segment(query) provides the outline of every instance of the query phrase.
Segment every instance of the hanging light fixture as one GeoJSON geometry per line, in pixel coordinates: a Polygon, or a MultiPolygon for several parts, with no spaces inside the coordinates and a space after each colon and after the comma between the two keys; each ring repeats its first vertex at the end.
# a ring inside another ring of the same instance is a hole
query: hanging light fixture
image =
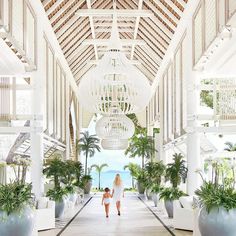
{"type": "Polygon", "coordinates": [[[101,145],[103,149],[108,150],[123,150],[127,148],[128,146],[128,140],[126,139],[102,139],[101,141],[101,145]]]}
{"type": "Polygon", "coordinates": [[[132,65],[123,52],[121,42],[118,31],[116,14],[114,9],[112,31],[108,50],[104,55],[97,66],[86,73],[79,83],[79,100],[82,106],[87,110],[94,113],[109,114],[115,113],[120,114],[126,114],[139,112],[143,110],[150,100],[151,91],[151,87],[148,80],[139,69],[132,65]]]}
{"type": "Polygon", "coordinates": [[[134,124],[131,119],[130,119],[125,115],[110,115],[112,116],[107,116],[100,118],[96,124],[96,132],[97,136],[103,139],[126,139],[130,138],[134,134],[135,128],[134,124]]]}

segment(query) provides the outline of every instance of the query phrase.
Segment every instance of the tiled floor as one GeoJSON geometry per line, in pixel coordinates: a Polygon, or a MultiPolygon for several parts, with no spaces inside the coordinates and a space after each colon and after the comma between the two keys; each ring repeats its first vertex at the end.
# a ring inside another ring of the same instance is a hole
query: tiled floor
{"type": "MultiPolygon", "coordinates": [[[[123,201],[122,206],[122,213],[120,217],[116,213],[115,205],[111,203],[111,213],[109,219],[105,218],[104,208],[101,205],[101,195],[95,195],[91,201],[88,204],[78,215],[72,222],[65,230],[61,235],[64,236],[76,236],[80,235],[87,236],[155,236],[164,236],[171,235],[165,228],[154,216],[149,210],[135,195],[131,195],[127,194],[123,201]]],[[[40,232],[38,236],[56,236],[60,230],[50,230],[48,231],[40,232]]],[[[172,234],[172,235],[185,236],[189,236],[193,234],[188,232],[183,231],[179,231],[172,234]]]]}

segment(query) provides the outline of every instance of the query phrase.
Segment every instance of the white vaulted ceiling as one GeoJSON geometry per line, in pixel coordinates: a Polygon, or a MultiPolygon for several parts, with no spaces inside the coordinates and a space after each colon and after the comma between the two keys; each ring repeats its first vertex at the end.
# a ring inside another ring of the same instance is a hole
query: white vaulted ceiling
{"type": "MultiPolygon", "coordinates": [[[[82,76],[92,67],[93,67],[102,56],[106,50],[107,39],[109,39],[112,25],[112,16],[109,10],[113,9],[113,0],[42,0],[43,5],[66,58],[77,83],[82,76]]],[[[115,3],[118,10],[118,25],[119,31],[123,44],[123,50],[128,58],[142,71],[150,81],[153,81],[163,58],[166,52],[188,0],[116,0],[115,3]]]]}

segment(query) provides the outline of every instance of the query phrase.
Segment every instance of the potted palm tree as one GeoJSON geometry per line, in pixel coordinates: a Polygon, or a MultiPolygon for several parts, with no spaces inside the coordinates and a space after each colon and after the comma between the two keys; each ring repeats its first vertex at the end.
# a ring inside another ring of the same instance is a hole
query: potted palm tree
{"type": "MultiPolygon", "coordinates": [[[[150,187],[149,190],[152,194],[150,194],[149,199],[154,201],[155,207],[157,204],[157,202],[159,198],[159,193],[161,188],[161,184],[162,176],[164,176],[165,170],[165,166],[162,161],[159,161],[155,162],[149,162],[145,165],[145,169],[147,173],[147,179],[149,180],[148,182],[150,187]]],[[[147,188],[146,191],[147,193],[147,188]]]]}
{"type": "Polygon", "coordinates": [[[166,173],[165,178],[166,176],[166,181],[170,181],[172,187],[168,188],[165,188],[161,191],[160,196],[161,199],[164,199],[165,203],[165,207],[167,211],[169,217],[172,218],[173,216],[173,200],[179,199],[179,197],[185,195],[183,192],[178,189],[178,185],[180,184],[182,180],[185,182],[187,175],[188,170],[186,166],[185,165],[185,161],[183,158],[182,154],[175,153],[173,156],[173,162],[168,164],[167,163],[166,173]]]}
{"type": "Polygon", "coordinates": [[[50,198],[50,199],[55,201],[55,218],[59,218],[63,215],[66,202],[66,197],[68,193],[65,188],[62,187],[61,184],[63,178],[66,174],[67,169],[66,168],[65,164],[62,160],[62,155],[58,153],[54,153],[51,158],[46,161],[44,165],[43,174],[54,183],[54,187],[53,189],[49,189],[46,195],[50,198]]]}
{"type": "Polygon", "coordinates": [[[92,182],[92,178],[88,173],[88,166],[87,168],[88,157],[91,157],[95,155],[96,151],[100,152],[101,150],[100,146],[99,145],[100,140],[99,139],[96,135],[90,135],[88,131],[86,131],[81,133],[82,137],[77,141],[77,145],[76,145],[78,153],[83,153],[85,157],[85,167],[83,179],[83,184],[85,192],[86,193],[90,193],[90,190],[92,185],[91,180],[92,182]]]}
{"type": "Polygon", "coordinates": [[[153,138],[146,135],[147,134],[143,135],[143,134],[141,135],[134,135],[130,140],[129,146],[128,147],[125,152],[125,155],[129,154],[129,156],[133,158],[136,157],[141,157],[142,159],[142,169],[144,168],[145,164],[145,159],[150,159],[157,150],[154,148],[153,139],[153,138]]]}
{"type": "Polygon", "coordinates": [[[235,163],[231,163],[231,160],[228,160],[228,165],[225,165],[225,161],[221,160],[212,160],[210,164],[211,164],[212,168],[212,174],[211,172],[212,179],[208,181],[205,180],[202,174],[203,184],[195,193],[199,198],[201,208],[198,219],[199,227],[202,236],[227,236],[236,235],[236,226],[235,222],[236,216],[236,193],[234,185],[235,185],[235,163]]]}
{"type": "Polygon", "coordinates": [[[91,166],[91,170],[93,168],[95,168],[95,169],[98,174],[99,179],[98,188],[100,191],[101,187],[101,174],[102,170],[106,167],[107,167],[109,166],[105,163],[100,165],[94,164],[91,166]]]}
{"type": "Polygon", "coordinates": [[[32,184],[21,183],[20,181],[16,181],[5,185],[0,184],[0,235],[5,236],[10,236],[14,235],[21,236],[31,236],[33,231],[34,225],[35,213],[34,215],[32,196],[32,184]]]}

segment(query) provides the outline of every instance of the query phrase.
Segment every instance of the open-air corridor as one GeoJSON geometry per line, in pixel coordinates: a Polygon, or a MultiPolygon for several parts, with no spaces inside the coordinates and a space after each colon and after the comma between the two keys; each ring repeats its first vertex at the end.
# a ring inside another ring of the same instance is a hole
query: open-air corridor
{"type": "Polygon", "coordinates": [[[58,230],[52,230],[46,231],[39,233],[39,236],[52,236],[56,235],[67,236],[77,236],[81,235],[86,236],[167,236],[171,235],[182,236],[189,236],[193,234],[191,232],[181,231],[173,231],[172,233],[165,228],[161,223],[145,205],[136,195],[127,193],[122,203],[122,209],[120,218],[117,214],[114,203],[111,204],[110,213],[110,217],[106,219],[103,207],[101,204],[101,194],[96,194],[86,206],[82,210],[72,222],[62,231],[58,233],[58,230]]]}

